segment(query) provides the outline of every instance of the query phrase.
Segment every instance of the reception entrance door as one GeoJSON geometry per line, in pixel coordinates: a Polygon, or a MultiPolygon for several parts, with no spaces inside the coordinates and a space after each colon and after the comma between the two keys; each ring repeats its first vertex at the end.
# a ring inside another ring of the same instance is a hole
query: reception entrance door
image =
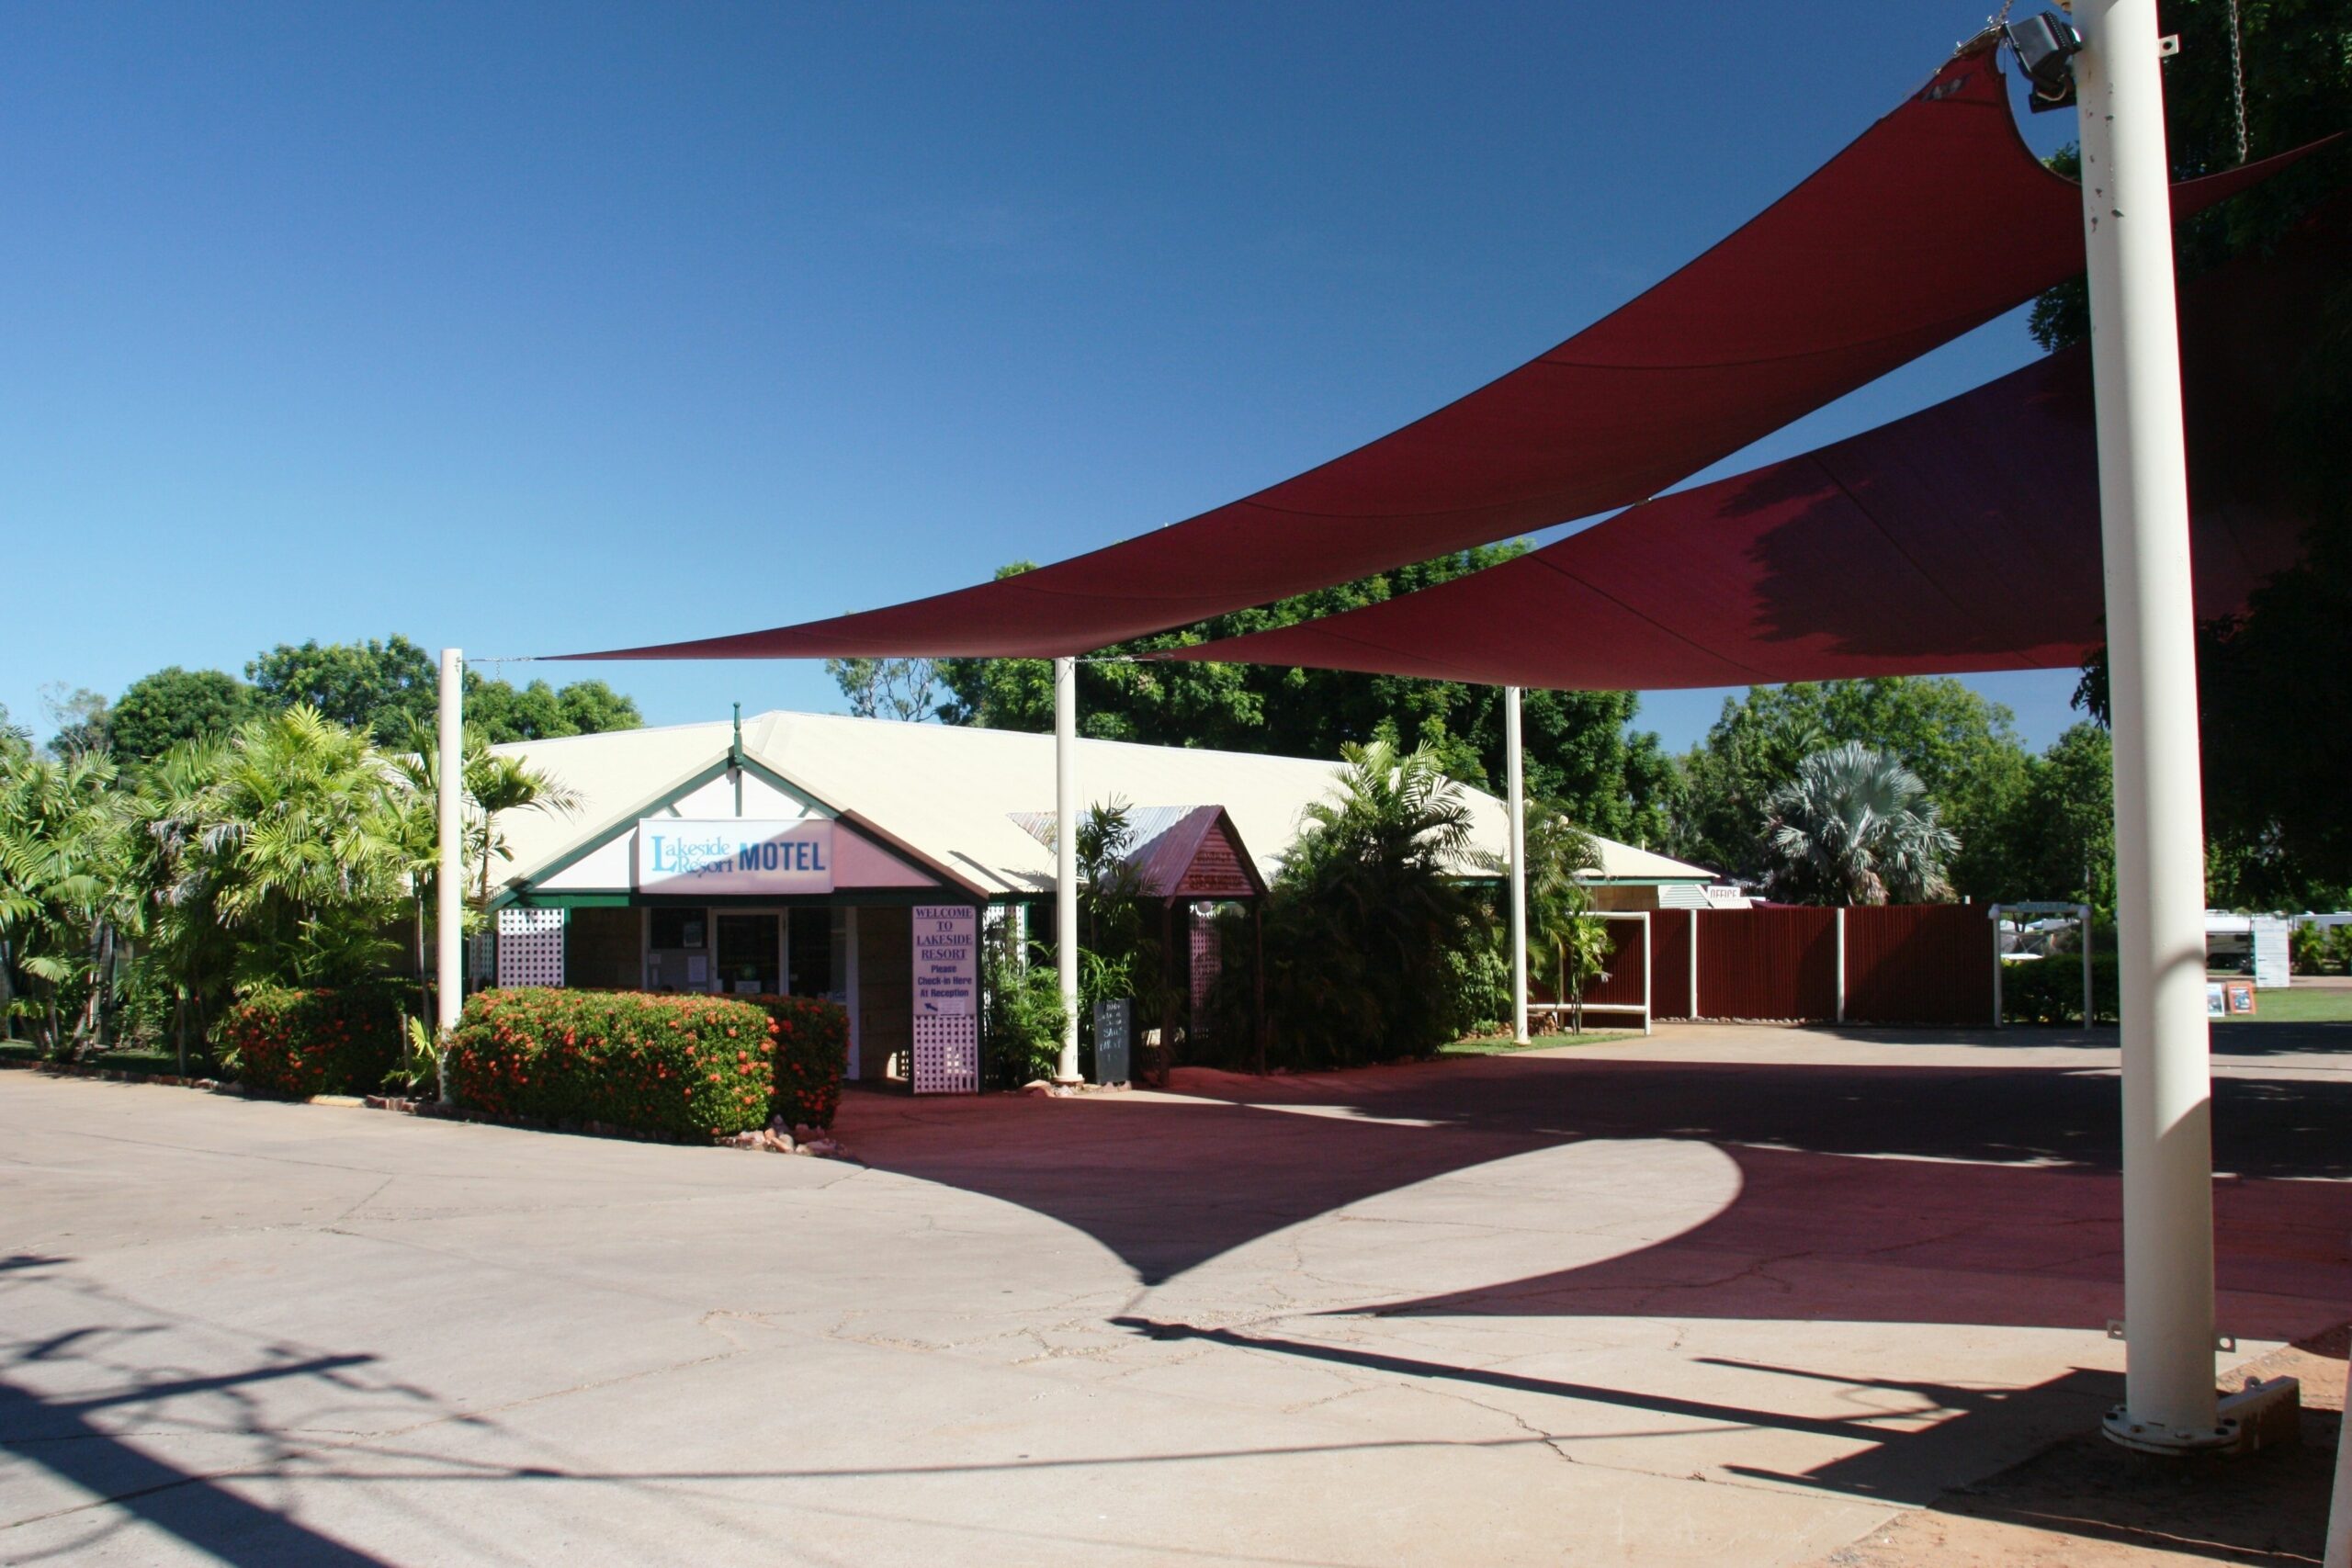
{"type": "Polygon", "coordinates": [[[721,913],[715,916],[716,990],[736,994],[777,994],[783,991],[781,966],[781,917],[776,913],[721,913]]]}

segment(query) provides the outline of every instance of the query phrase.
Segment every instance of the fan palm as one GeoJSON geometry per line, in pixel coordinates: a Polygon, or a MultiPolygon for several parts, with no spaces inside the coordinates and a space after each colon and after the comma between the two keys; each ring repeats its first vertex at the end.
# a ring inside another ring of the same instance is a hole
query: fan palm
{"type": "Polygon", "coordinates": [[[1956,836],[1940,823],[1939,808],[1916,775],[1887,753],[1850,741],[1815,752],[1797,764],[1796,776],[1770,796],[1764,842],[1775,896],[1797,902],[1868,905],[1940,900],[1951,896],[1944,867],[1960,848],[1956,836]]]}

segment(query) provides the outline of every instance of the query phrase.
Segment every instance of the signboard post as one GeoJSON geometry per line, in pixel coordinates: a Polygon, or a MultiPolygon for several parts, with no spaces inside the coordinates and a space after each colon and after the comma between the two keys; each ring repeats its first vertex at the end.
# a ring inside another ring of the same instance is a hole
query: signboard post
{"type": "Polygon", "coordinates": [[[979,1085],[978,1024],[978,923],[975,908],[960,905],[917,905],[910,910],[913,995],[911,1086],[916,1094],[978,1093],[979,1085]]]}

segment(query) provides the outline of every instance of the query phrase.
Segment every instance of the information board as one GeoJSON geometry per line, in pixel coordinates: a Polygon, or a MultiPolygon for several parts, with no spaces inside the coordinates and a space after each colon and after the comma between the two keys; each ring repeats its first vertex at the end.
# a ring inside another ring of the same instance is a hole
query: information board
{"type": "Polygon", "coordinates": [[[976,1015],[978,1010],[978,949],[977,911],[969,905],[917,905],[912,909],[912,955],[913,1010],[916,1015],[976,1015]]]}

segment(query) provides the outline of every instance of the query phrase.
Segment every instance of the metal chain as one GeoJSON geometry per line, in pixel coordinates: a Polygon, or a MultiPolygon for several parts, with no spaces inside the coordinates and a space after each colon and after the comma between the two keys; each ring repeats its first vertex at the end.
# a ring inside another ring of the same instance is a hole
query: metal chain
{"type": "Polygon", "coordinates": [[[2228,0],[2231,59],[2233,76],[2235,144],[2238,163],[2243,164],[2248,157],[2248,141],[2243,62],[2239,0],[2228,0]]]}

